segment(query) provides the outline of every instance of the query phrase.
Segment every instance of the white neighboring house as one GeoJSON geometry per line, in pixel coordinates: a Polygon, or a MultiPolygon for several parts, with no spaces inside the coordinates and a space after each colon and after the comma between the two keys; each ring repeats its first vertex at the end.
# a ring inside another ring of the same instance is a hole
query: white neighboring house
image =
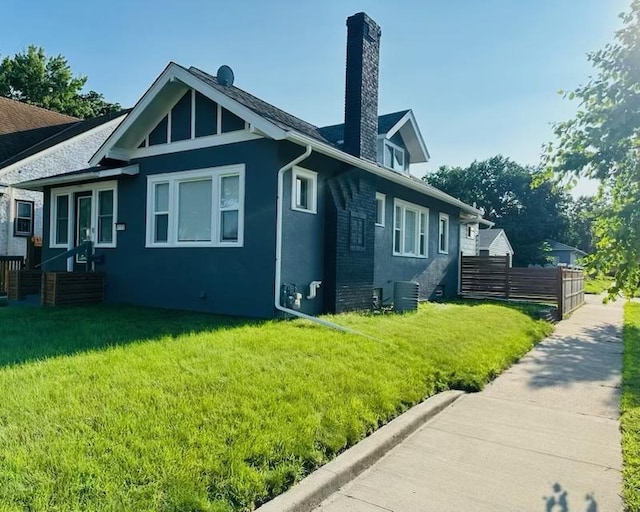
{"type": "Polygon", "coordinates": [[[83,121],[75,118],[23,103],[5,98],[0,98],[0,256],[26,256],[27,241],[31,236],[42,237],[43,211],[43,193],[18,189],[12,186],[19,182],[52,176],[84,168],[95,152],[125,117],[128,111],[122,111],[83,121]]]}
{"type": "Polygon", "coordinates": [[[463,256],[475,256],[479,254],[479,240],[478,236],[480,231],[480,223],[490,228],[493,227],[494,223],[490,221],[483,219],[479,222],[477,218],[460,218],[460,251],[463,256]]]}
{"type": "Polygon", "coordinates": [[[512,247],[504,230],[502,229],[483,229],[479,231],[478,238],[478,255],[483,256],[509,256],[509,266],[511,266],[512,259],[514,252],[512,247]]]}

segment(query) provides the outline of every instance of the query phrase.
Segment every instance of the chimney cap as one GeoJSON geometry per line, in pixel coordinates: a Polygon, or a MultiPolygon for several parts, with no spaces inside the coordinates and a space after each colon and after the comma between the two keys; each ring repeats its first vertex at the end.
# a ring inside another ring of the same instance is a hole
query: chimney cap
{"type": "Polygon", "coordinates": [[[362,24],[367,30],[366,36],[381,38],[381,29],[379,25],[370,17],[364,12],[360,12],[352,15],[347,18],[346,22],[347,26],[358,25],[362,24]]]}

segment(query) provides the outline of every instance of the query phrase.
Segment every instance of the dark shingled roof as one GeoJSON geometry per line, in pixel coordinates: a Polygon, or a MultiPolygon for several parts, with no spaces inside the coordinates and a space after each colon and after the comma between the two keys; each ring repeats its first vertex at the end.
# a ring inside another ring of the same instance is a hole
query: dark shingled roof
{"type": "Polygon", "coordinates": [[[0,96],[0,162],[6,160],[79,121],[79,119],[25,103],[6,98],[0,96]]]}
{"type": "Polygon", "coordinates": [[[483,229],[479,230],[478,237],[478,242],[480,249],[485,250],[489,249],[489,248],[496,239],[504,230],[499,228],[497,229],[483,229]]]}
{"type": "Polygon", "coordinates": [[[578,248],[570,246],[566,244],[559,242],[551,240],[547,240],[548,245],[549,244],[552,251],[559,251],[576,252],[582,255],[587,255],[587,253],[578,248]]]}
{"type": "Polygon", "coordinates": [[[217,78],[195,67],[190,67],[187,71],[241,104],[285,130],[291,129],[324,143],[330,142],[321,133],[317,127],[290,114],[234,86],[223,86],[217,83],[217,78]]]}
{"type": "MultiPolygon", "coordinates": [[[[378,134],[385,134],[407,114],[410,110],[405,110],[378,116],[378,134]]],[[[342,145],[337,141],[342,141],[344,138],[344,124],[337,124],[319,128],[320,133],[330,142],[335,145],[342,145]]]]}
{"type": "MultiPolygon", "coordinates": [[[[8,166],[30,156],[92,129],[128,113],[132,109],[127,109],[116,112],[107,114],[94,118],[60,126],[49,136],[42,139],[18,153],[13,155],[3,161],[0,154],[0,169],[8,166]]],[[[3,139],[0,135],[0,153],[2,150],[3,139]]]]}

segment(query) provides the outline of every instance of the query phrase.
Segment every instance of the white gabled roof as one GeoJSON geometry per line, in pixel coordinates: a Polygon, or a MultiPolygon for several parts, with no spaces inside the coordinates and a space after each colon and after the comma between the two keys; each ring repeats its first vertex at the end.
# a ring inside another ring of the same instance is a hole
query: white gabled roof
{"type": "Polygon", "coordinates": [[[430,159],[430,155],[420,131],[416,120],[412,110],[409,110],[396,124],[389,129],[385,135],[388,140],[398,132],[401,136],[411,156],[411,163],[425,163],[430,159]]]}
{"type": "Polygon", "coordinates": [[[205,82],[183,67],[171,62],[137,103],[127,117],[103,144],[91,159],[89,163],[93,166],[99,165],[103,159],[110,159],[128,161],[130,155],[138,146],[140,142],[162,119],[167,113],[167,105],[172,105],[179,100],[188,89],[194,89],[231,112],[244,119],[251,124],[253,128],[276,140],[281,140],[285,138],[285,131],[205,82]]]}

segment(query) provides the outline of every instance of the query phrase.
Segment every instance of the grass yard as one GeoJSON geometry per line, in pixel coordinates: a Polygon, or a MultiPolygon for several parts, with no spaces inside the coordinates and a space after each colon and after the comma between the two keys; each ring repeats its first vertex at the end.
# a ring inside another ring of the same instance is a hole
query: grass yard
{"type": "Polygon", "coordinates": [[[590,294],[600,294],[606,291],[612,284],[612,279],[603,277],[595,278],[586,276],[584,283],[584,289],[585,293],[590,294]]]}
{"type": "Polygon", "coordinates": [[[499,305],[423,304],[417,314],[376,316],[342,315],[332,320],[377,337],[383,341],[328,330],[303,321],[260,323],[193,313],[125,307],[99,307],[35,309],[8,307],[0,310],[0,511],[218,511],[249,510],[289,488],[293,483],[423,398],[450,387],[475,391],[510,365],[553,329],[549,324],[533,319],[522,310],[499,305]]]}
{"type": "Polygon", "coordinates": [[[624,345],[623,372],[621,411],[622,447],[624,464],[623,475],[624,480],[623,491],[627,512],[640,512],[640,303],[629,303],[625,306],[624,329],[623,333],[624,345]]]}

